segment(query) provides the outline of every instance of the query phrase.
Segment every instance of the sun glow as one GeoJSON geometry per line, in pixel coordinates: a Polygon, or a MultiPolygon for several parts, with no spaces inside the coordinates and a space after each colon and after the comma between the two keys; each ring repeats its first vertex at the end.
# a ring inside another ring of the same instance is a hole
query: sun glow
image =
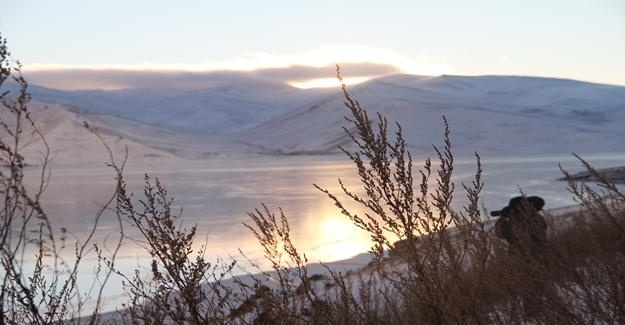
{"type": "MultiPolygon", "coordinates": [[[[335,76],[334,78],[322,78],[314,79],[303,81],[292,81],[286,82],[291,86],[302,89],[320,88],[324,88],[337,87],[341,85],[335,76]]],[[[376,77],[374,76],[366,76],[364,77],[349,77],[343,78],[343,83],[347,85],[352,85],[364,82],[376,77]]]]}
{"type": "Polygon", "coordinates": [[[316,237],[315,241],[321,242],[308,253],[312,257],[311,261],[315,259],[323,261],[335,261],[349,258],[369,250],[371,246],[370,238],[365,232],[355,226],[347,217],[340,215],[334,215],[330,214],[322,218],[319,222],[314,232],[316,237]]]}

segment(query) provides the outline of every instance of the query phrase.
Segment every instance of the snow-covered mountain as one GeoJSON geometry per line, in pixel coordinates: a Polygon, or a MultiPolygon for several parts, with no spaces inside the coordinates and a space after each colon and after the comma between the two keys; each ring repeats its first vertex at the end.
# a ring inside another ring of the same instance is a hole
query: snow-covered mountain
{"type": "MultiPolygon", "coordinates": [[[[407,141],[416,153],[431,153],[431,144],[440,144],[444,114],[450,122],[455,151],[463,154],[477,151],[483,154],[523,154],[625,151],[625,87],[598,84],[562,79],[506,76],[450,76],[428,77],[405,75],[395,75],[372,80],[350,88],[351,93],[372,115],[378,112],[402,124],[407,141]]],[[[167,151],[180,156],[201,158],[217,152],[322,153],[337,151],[337,145],[349,144],[349,139],[341,127],[350,125],[342,118],[348,113],[339,89],[303,90],[279,84],[252,80],[230,84],[220,84],[200,90],[160,89],[134,89],[110,91],[62,91],[33,86],[30,90],[36,100],[61,106],[84,119],[94,121],[109,133],[140,143],[153,149],[167,151]]]]}
{"type": "Polygon", "coordinates": [[[63,91],[34,86],[30,89],[34,97],[41,101],[79,108],[88,111],[111,115],[152,125],[205,134],[228,133],[249,127],[278,116],[305,103],[315,97],[320,91],[307,92],[290,86],[266,81],[246,80],[238,80],[233,83],[218,84],[204,89],[183,90],[179,89],[147,88],[115,90],[110,91],[98,90],[63,91]]]}
{"type": "MultiPolygon", "coordinates": [[[[127,147],[129,165],[143,166],[154,165],[167,162],[173,164],[188,159],[204,159],[223,154],[236,154],[257,150],[252,148],[216,137],[200,137],[193,133],[163,128],[110,115],[86,111],[78,108],[32,100],[29,106],[32,117],[50,149],[50,157],[55,165],[66,165],[90,167],[97,166],[104,166],[110,159],[105,147],[95,135],[91,134],[84,124],[86,122],[92,127],[96,129],[113,152],[118,164],[124,158],[127,147]]],[[[41,138],[34,134],[28,124],[24,129],[21,152],[26,158],[27,165],[39,165],[45,152],[41,138]]],[[[14,118],[3,109],[0,113],[0,118],[10,126],[14,125],[14,118]]],[[[4,131],[0,129],[0,136],[7,136],[4,131]]]]}
{"type": "MultiPolygon", "coordinates": [[[[625,87],[588,83],[570,80],[528,77],[498,76],[481,76],[477,77],[455,76],[425,77],[397,75],[370,81],[352,88],[349,93],[373,116],[375,111],[402,125],[408,143],[417,151],[431,152],[431,144],[441,144],[443,123],[442,116],[447,116],[451,126],[453,143],[457,152],[468,153],[475,151],[486,154],[538,154],[546,152],[604,152],[616,150],[625,152],[625,87]]],[[[242,137],[250,143],[284,152],[322,152],[335,150],[337,145],[349,143],[349,139],[341,127],[350,125],[343,118],[348,112],[343,103],[343,96],[338,93],[311,103],[307,106],[260,125],[242,137]]]]}

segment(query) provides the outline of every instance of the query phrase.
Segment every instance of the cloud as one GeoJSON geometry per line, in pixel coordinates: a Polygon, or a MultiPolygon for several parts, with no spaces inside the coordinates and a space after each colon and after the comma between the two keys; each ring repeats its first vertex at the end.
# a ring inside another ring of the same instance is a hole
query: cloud
{"type": "MultiPolygon", "coordinates": [[[[255,75],[274,80],[291,81],[297,81],[332,77],[336,76],[336,68],[334,64],[320,67],[304,66],[293,66],[286,68],[275,68],[258,70],[252,73],[255,75]]],[[[352,76],[378,76],[392,74],[401,72],[399,68],[388,64],[364,63],[339,63],[344,74],[352,76]]]]}
{"type": "Polygon", "coordinates": [[[438,75],[451,72],[444,59],[436,59],[426,56],[412,58],[387,49],[361,46],[326,46],[310,51],[288,54],[271,54],[264,52],[245,53],[238,57],[230,60],[214,61],[198,64],[160,64],[144,63],[129,65],[48,65],[35,64],[24,66],[25,75],[32,83],[58,89],[113,89],[136,88],[170,88],[193,89],[203,88],[225,83],[252,81],[260,81],[282,83],[315,85],[314,80],[326,80],[336,77],[335,64],[339,62],[345,76],[361,81],[380,76],[399,73],[430,75],[438,75]]]}
{"type": "Polygon", "coordinates": [[[234,83],[255,78],[247,73],[235,72],[189,72],[185,71],[131,70],[95,69],[60,69],[58,70],[36,71],[24,70],[24,75],[30,83],[58,89],[74,90],[87,89],[102,89],[107,90],[137,88],[156,88],[195,89],[207,88],[221,84],[234,83]]]}
{"type": "MultiPolygon", "coordinates": [[[[30,83],[58,89],[74,90],[79,89],[103,89],[152,88],[199,89],[225,84],[263,81],[283,84],[318,79],[334,78],[336,74],[335,66],[314,67],[304,66],[292,66],[294,67],[281,68],[261,69],[253,71],[207,71],[202,72],[159,70],[125,70],[103,69],[75,69],[33,70],[25,69],[24,74],[30,83]]],[[[344,75],[351,77],[364,77],[368,78],[401,72],[397,68],[389,65],[358,63],[341,64],[344,75]]]]}

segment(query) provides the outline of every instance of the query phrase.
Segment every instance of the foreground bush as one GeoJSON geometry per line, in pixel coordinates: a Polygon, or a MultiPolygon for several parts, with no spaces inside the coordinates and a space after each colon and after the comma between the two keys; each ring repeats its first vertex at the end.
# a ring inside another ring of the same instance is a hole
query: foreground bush
{"type": "MultiPolygon", "coordinates": [[[[359,173],[362,188],[350,189],[340,183],[344,195],[362,208],[362,215],[349,210],[337,194],[320,188],[354,225],[354,231],[367,231],[371,237],[374,259],[369,267],[344,274],[328,269],[327,275],[309,274],[306,257],[292,244],[287,216],[281,210],[276,213],[264,205],[250,214],[250,222],[245,225],[257,239],[272,270],[231,277],[236,261],[206,261],[203,250],[193,251],[197,228],[183,226],[162,183],[146,175],[144,193],[138,201],[127,189],[123,174],[125,158],[117,161],[103,141],[116,182],[110,200],[95,214],[91,234],[80,242],[70,242],[63,230],[56,231],[39,202],[48,180],[49,148],[28,111],[29,94],[26,81],[21,77],[19,67],[11,64],[4,40],[0,41],[0,87],[12,77],[20,90],[16,93],[1,92],[3,105],[0,157],[4,166],[0,175],[0,192],[4,198],[0,218],[0,258],[2,265],[0,296],[0,324],[113,323],[150,324],[315,324],[580,323],[625,323],[625,198],[618,188],[580,158],[588,171],[599,179],[600,189],[576,182],[568,173],[569,189],[581,204],[581,211],[551,218],[549,247],[538,254],[510,254],[506,244],[494,236],[491,223],[482,216],[479,206],[482,187],[480,158],[476,153],[476,174],[471,184],[460,184],[469,202],[460,212],[451,208],[457,188],[453,181],[454,161],[449,127],[444,119],[443,148],[435,147],[436,161],[426,160],[422,168],[416,171],[399,124],[390,126],[382,115],[373,120],[343,85],[345,104],[349,111],[347,132],[355,146],[342,149],[359,173]],[[122,220],[128,221],[142,236],[152,260],[149,273],[123,274],[114,262],[125,235],[122,220]],[[36,137],[43,143],[40,186],[31,193],[23,184],[25,161],[21,154],[23,138],[36,137]],[[105,209],[114,207],[121,234],[114,249],[107,253],[91,240],[105,209]],[[102,291],[111,275],[123,278],[130,299],[117,313],[101,314],[102,291]],[[81,263],[91,250],[101,263],[92,290],[82,293],[75,287],[81,263]],[[60,258],[62,248],[72,246],[76,257],[70,262],[60,258]],[[95,307],[85,312],[85,303],[92,302],[95,307]]],[[[97,129],[85,125],[98,137],[97,129]]]]}

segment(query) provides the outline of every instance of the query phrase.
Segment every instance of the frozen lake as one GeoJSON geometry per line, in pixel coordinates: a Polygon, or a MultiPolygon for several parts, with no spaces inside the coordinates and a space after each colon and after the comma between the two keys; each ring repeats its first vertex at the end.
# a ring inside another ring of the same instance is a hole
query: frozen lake
{"type": "MultiPolygon", "coordinates": [[[[144,172],[159,178],[175,201],[176,207],[183,207],[182,217],[187,225],[198,224],[199,241],[207,235],[210,256],[237,254],[238,248],[254,257],[259,250],[253,237],[241,224],[249,220],[246,214],[264,203],[277,212],[281,206],[289,219],[295,242],[311,259],[328,261],[346,258],[366,250],[369,246],[367,238],[346,219],[326,196],[313,187],[314,183],[340,194],[337,179],[341,177],[348,187],[358,192],[358,180],[349,161],[343,156],[303,156],[269,157],[265,156],[242,159],[220,159],[197,161],[189,161],[188,165],[162,166],[146,170],[139,166],[129,165],[125,172],[126,181],[137,198],[141,198],[144,172]]],[[[482,204],[488,209],[497,209],[507,204],[509,198],[518,194],[520,188],[529,195],[543,196],[547,203],[546,208],[558,207],[574,203],[564,183],[556,180],[562,176],[558,166],[559,162],[573,172],[581,170],[580,165],[572,156],[558,155],[538,157],[483,157],[483,178],[485,185],[482,204]]],[[[88,229],[98,208],[114,190],[113,172],[108,168],[83,168],[53,167],[51,183],[44,197],[44,208],[54,220],[80,238],[88,229]]],[[[475,159],[457,157],[455,174],[457,207],[462,206],[464,193],[459,182],[470,183],[475,169],[475,159]]],[[[598,168],[623,165],[625,154],[594,155],[585,157],[598,168]]],[[[98,235],[102,239],[107,232],[118,233],[117,223],[110,212],[102,220],[98,235]]]]}
{"type": "MultiPolygon", "coordinates": [[[[300,252],[305,252],[310,262],[345,259],[368,250],[370,246],[367,234],[352,225],[324,194],[313,187],[314,183],[340,194],[337,179],[342,178],[348,187],[359,193],[358,181],[351,164],[344,156],[257,156],[240,158],[218,158],[168,166],[150,167],[129,165],[125,172],[128,187],[139,199],[142,195],[143,174],[147,172],[154,177],[158,176],[175,200],[175,206],[184,208],[182,213],[185,225],[198,225],[198,245],[207,240],[207,255],[209,259],[239,255],[239,249],[252,259],[262,263],[262,253],[253,236],[241,223],[250,221],[246,214],[264,203],[277,212],[282,207],[290,222],[292,237],[300,252]]],[[[507,204],[510,197],[518,195],[520,188],[529,195],[539,195],[546,199],[546,208],[560,207],[574,203],[566,188],[566,183],[557,180],[561,175],[558,162],[574,173],[581,170],[579,163],[569,154],[537,157],[486,157],[482,158],[485,184],[482,204],[489,210],[498,209],[507,204]]],[[[60,167],[53,167],[51,183],[44,197],[44,207],[58,227],[63,226],[79,238],[83,237],[91,225],[99,205],[111,195],[115,185],[112,170],[106,167],[60,167]]],[[[127,242],[117,260],[120,269],[129,271],[137,267],[149,267],[146,252],[131,242],[127,242]]],[[[460,182],[470,183],[475,169],[475,161],[472,157],[456,158],[455,173],[457,208],[464,202],[460,182]]],[[[101,222],[96,240],[100,242],[108,240],[109,247],[119,234],[116,220],[110,210],[101,222]]],[[[598,168],[624,165],[625,153],[586,155],[587,160],[598,168]]],[[[114,280],[106,293],[111,295],[122,291],[119,281],[114,280]]],[[[127,222],[125,231],[134,238],[138,238],[127,222]]],[[[421,161],[415,160],[415,166],[419,166],[421,161]]]]}

